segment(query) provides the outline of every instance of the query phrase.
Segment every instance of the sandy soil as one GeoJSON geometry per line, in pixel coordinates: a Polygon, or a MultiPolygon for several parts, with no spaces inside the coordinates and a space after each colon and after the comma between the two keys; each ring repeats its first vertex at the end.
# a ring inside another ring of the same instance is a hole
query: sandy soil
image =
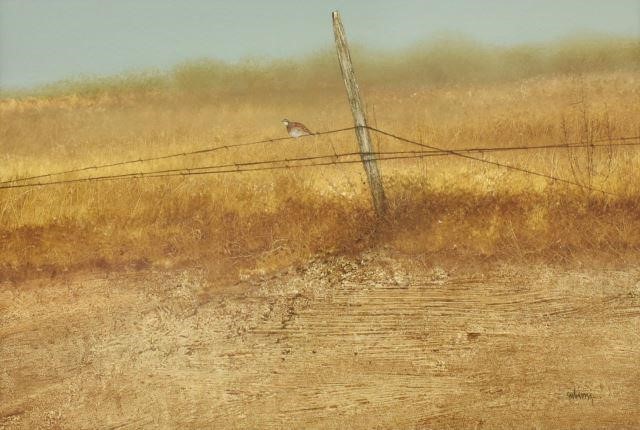
{"type": "Polygon", "coordinates": [[[640,269],[606,270],[498,265],[479,269],[457,265],[434,267],[379,253],[350,258],[329,258],[310,261],[306,267],[270,276],[250,273],[237,285],[212,285],[199,270],[98,275],[0,286],[0,428],[96,428],[105,429],[170,428],[410,428],[421,429],[457,428],[640,428],[640,269]]]}

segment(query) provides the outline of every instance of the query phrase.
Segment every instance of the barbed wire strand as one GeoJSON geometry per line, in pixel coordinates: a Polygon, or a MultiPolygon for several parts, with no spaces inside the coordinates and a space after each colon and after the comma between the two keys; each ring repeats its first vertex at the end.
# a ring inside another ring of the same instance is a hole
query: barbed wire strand
{"type": "MultiPolygon", "coordinates": [[[[271,143],[294,139],[293,137],[288,136],[286,137],[274,138],[228,145],[224,145],[213,147],[204,148],[196,150],[146,158],[132,159],[124,161],[99,165],[89,166],[62,171],[0,181],[0,185],[8,184],[68,174],[113,167],[145,162],[162,160],[179,157],[213,152],[225,149],[229,149],[267,143],[271,143]]],[[[324,135],[342,132],[355,129],[355,127],[348,127],[339,129],[317,132],[310,135],[300,136],[302,138],[306,137],[324,135]]]]}
{"type": "MultiPolygon", "coordinates": [[[[222,165],[193,168],[171,169],[164,171],[138,172],[116,175],[110,175],[95,177],[78,178],[65,180],[24,184],[2,185],[0,189],[24,188],[75,183],[90,182],[99,182],[113,180],[155,178],[200,175],[216,174],[221,173],[238,173],[271,170],[287,169],[299,167],[310,167],[347,164],[362,163],[362,159],[354,160],[335,160],[335,157],[362,155],[359,151],[352,153],[336,154],[313,157],[308,157],[240,163],[233,163],[222,165]],[[334,160],[325,162],[301,164],[287,164],[294,162],[311,160],[322,158],[333,158],[334,160]],[[285,165],[255,167],[255,165],[264,164],[280,164],[284,163],[285,165]],[[226,170],[212,170],[219,168],[231,168],[226,170]]],[[[384,157],[377,158],[378,161],[383,161],[407,159],[414,159],[432,156],[429,154],[413,154],[415,155],[384,157]]],[[[374,155],[377,153],[364,153],[374,155]]]]}
{"type": "Polygon", "coordinates": [[[604,194],[618,197],[618,195],[614,193],[594,187],[588,186],[577,182],[547,174],[538,172],[504,163],[476,157],[455,151],[456,150],[448,150],[425,144],[391,133],[372,127],[368,127],[370,130],[395,139],[401,141],[430,149],[445,152],[464,158],[489,164],[532,175],[541,177],[575,186],[592,191],[599,192],[604,194]]]}
{"type": "MultiPolygon", "coordinates": [[[[593,144],[551,145],[519,147],[468,148],[459,150],[447,150],[418,142],[372,127],[367,127],[373,131],[411,144],[429,149],[429,151],[386,151],[366,153],[355,152],[329,155],[268,160],[194,167],[186,167],[145,172],[137,172],[115,175],[109,175],[56,181],[7,185],[14,181],[0,182],[0,189],[21,188],[29,187],[102,180],[150,177],[173,176],[168,174],[184,175],[195,174],[200,170],[205,174],[216,173],[210,170],[232,167],[236,168],[228,171],[219,171],[223,173],[241,171],[253,171],[259,169],[239,169],[244,167],[278,163],[309,161],[328,158],[363,155],[382,156],[399,154],[403,156],[379,158],[383,160],[421,158],[431,156],[454,155],[503,167],[588,189],[606,194],[616,195],[607,191],[587,186],[565,179],[519,167],[462,154],[462,152],[531,149],[564,148],[594,146],[593,144]],[[414,154],[411,156],[404,156],[405,154],[414,154]]],[[[154,158],[167,158],[184,154],[193,154],[207,152],[214,150],[289,139],[292,138],[277,138],[262,141],[223,146],[154,158]]],[[[316,133],[321,134],[335,133],[356,128],[355,127],[316,133]]],[[[615,146],[627,146],[640,144],[635,142],[612,145],[615,146]]],[[[313,165],[345,164],[337,161],[313,165]]],[[[269,171],[275,168],[288,168],[285,166],[268,167],[269,171]]],[[[128,162],[112,163],[112,165],[121,165],[128,162]]],[[[40,178],[57,174],[49,174],[47,175],[39,175],[40,178]]],[[[293,166],[307,167],[311,164],[293,166]]],[[[626,137],[618,139],[632,139],[626,137]]],[[[83,171],[78,168],[74,171],[83,171]]],[[[360,162],[356,160],[348,162],[360,162]]]]}
{"type": "MultiPolygon", "coordinates": [[[[377,155],[377,153],[368,153],[352,152],[348,153],[335,154],[315,156],[246,162],[236,162],[216,165],[193,167],[187,167],[144,172],[134,172],[121,174],[69,179],[56,181],[21,184],[0,185],[0,189],[25,188],[31,187],[63,184],[118,179],[136,179],[150,177],[185,176],[197,174],[217,173],[215,169],[234,168],[231,170],[226,170],[220,173],[251,171],[260,169],[245,170],[241,168],[259,165],[285,163],[323,159],[335,159],[340,157],[370,155],[377,155]],[[199,172],[207,170],[202,173],[199,172]]],[[[428,154],[415,154],[411,156],[401,158],[417,158],[423,156],[431,156],[428,154]]],[[[343,164],[347,163],[338,161],[324,163],[318,165],[343,164]]],[[[403,154],[412,152],[401,151],[396,152],[389,152],[389,154],[403,154]]],[[[348,163],[355,163],[362,162],[362,160],[353,160],[348,163]]],[[[287,166],[275,166],[275,168],[287,168],[287,166]]],[[[306,167],[312,164],[300,165],[306,167]]],[[[299,165],[294,165],[291,167],[296,167],[299,165]]]]}
{"type": "MultiPolygon", "coordinates": [[[[301,167],[314,167],[331,165],[361,163],[363,160],[337,160],[336,157],[363,155],[358,152],[310,157],[304,157],[289,159],[270,160],[238,163],[193,168],[171,169],[164,171],[140,172],[117,175],[112,175],[97,177],[80,178],[31,184],[19,184],[0,186],[0,189],[32,187],[85,182],[130,179],[157,178],[183,176],[249,172],[286,169],[301,167]],[[324,158],[332,158],[332,161],[315,163],[289,164],[294,162],[315,160],[324,158]],[[265,164],[282,164],[286,165],[263,166],[265,164]],[[216,170],[221,168],[227,170],[216,170]]],[[[583,185],[576,182],[514,166],[468,156],[462,156],[468,158],[542,177],[610,195],[617,196],[616,194],[583,185]]],[[[378,157],[378,161],[385,161],[407,159],[416,159],[433,156],[430,152],[419,154],[378,157]]],[[[373,156],[378,153],[368,153],[373,156]]]]}
{"type": "MultiPolygon", "coordinates": [[[[606,142],[623,141],[622,143],[579,143],[557,144],[553,144],[526,146],[511,146],[489,147],[478,147],[455,149],[454,151],[459,153],[482,152],[494,152],[527,150],[560,149],[589,148],[594,147],[598,148],[602,147],[609,148],[621,147],[640,146],[640,136],[633,137],[625,137],[609,140],[606,142]],[[635,142],[630,140],[638,140],[635,142]]],[[[427,152],[442,153],[445,155],[452,155],[449,150],[431,150],[427,152]]],[[[600,142],[603,140],[593,141],[594,142],[600,142]]]]}
{"type": "Polygon", "coordinates": [[[31,186],[37,186],[50,185],[112,179],[120,179],[150,177],[157,177],[152,175],[181,172],[188,174],[198,171],[234,167],[234,171],[238,171],[238,168],[257,165],[315,160],[319,159],[340,157],[362,155],[358,152],[335,154],[326,155],[279,159],[258,161],[238,162],[205,166],[187,167],[141,172],[135,172],[94,177],[78,178],[47,182],[23,184],[1,185],[0,189],[21,188],[25,188],[31,186]]]}
{"type": "MultiPolygon", "coordinates": [[[[185,156],[214,152],[219,150],[236,148],[259,144],[276,142],[294,139],[293,137],[281,137],[228,145],[223,145],[196,150],[170,154],[166,155],[146,158],[131,159],[124,161],[84,167],[12,179],[0,181],[0,185],[15,183],[74,173],[79,173],[84,171],[95,170],[151,161],[155,161],[185,156]]],[[[566,144],[555,144],[535,146],[491,147],[464,148],[456,150],[456,152],[489,152],[519,150],[531,150],[561,148],[573,148],[590,147],[631,146],[640,145],[640,142],[631,142],[627,143],[624,141],[636,140],[640,140],[640,136],[623,136],[619,137],[594,140],[590,143],[578,142],[574,142],[566,144]],[[613,141],[622,143],[612,144],[613,141]]],[[[311,136],[326,135],[355,129],[357,127],[348,127],[344,128],[313,133],[311,136]]],[[[376,128],[367,127],[375,132],[376,128]]],[[[449,153],[449,151],[440,151],[444,153],[449,153]]]]}

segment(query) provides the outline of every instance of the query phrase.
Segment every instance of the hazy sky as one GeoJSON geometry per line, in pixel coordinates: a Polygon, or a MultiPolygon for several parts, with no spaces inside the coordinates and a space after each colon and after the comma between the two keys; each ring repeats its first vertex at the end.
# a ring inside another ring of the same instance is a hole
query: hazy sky
{"type": "Polygon", "coordinates": [[[233,61],[249,56],[278,57],[298,55],[332,45],[330,11],[340,10],[350,43],[389,49],[403,47],[443,32],[458,32],[488,43],[505,44],[548,40],[584,31],[640,37],[640,0],[348,0],[229,0],[0,0],[0,87],[14,88],[34,85],[80,75],[107,75],[130,70],[165,68],[186,60],[207,57],[233,61]]]}

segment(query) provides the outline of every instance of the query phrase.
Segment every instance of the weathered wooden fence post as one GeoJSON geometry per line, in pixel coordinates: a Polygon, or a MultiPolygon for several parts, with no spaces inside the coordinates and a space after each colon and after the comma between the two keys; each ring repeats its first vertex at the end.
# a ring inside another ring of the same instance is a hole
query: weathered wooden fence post
{"type": "Polygon", "coordinates": [[[378,168],[376,155],[372,154],[373,151],[365,114],[363,109],[358,86],[354,72],[343,26],[338,11],[332,12],[333,27],[338,57],[342,73],[356,128],[355,130],[361,154],[361,158],[367,175],[372,195],[373,204],[377,214],[380,217],[385,217],[387,210],[387,202],[382,183],[380,173],[378,168]]]}

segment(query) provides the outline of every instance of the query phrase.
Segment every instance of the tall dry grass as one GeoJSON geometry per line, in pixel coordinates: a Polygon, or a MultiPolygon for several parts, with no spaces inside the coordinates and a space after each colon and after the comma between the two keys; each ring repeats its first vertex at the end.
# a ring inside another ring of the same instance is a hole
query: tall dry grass
{"type": "MultiPolygon", "coordinates": [[[[636,261],[640,244],[640,159],[636,148],[609,148],[593,151],[569,149],[485,154],[480,156],[603,188],[618,195],[613,197],[468,160],[449,157],[384,162],[381,167],[391,208],[389,219],[381,224],[373,215],[362,169],[358,164],[236,174],[86,183],[0,191],[0,279],[52,275],[84,269],[123,269],[201,264],[216,276],[233,276],[243,269],[271,270],[297,264],[315,254],[329,252],[352,253],[377,245],[420,257],[426,262],[454,258],[458,261],[517,258],[528,261],[636,261]]],[[[269,66],[271,73],[204,62],[183,66],[140,87],[124,85],[116,79],[109,85],[59,87],[37,97],[5,98],[0,103],[0,135],[3,157],[0,175],[3,179],[285,135],[280,120],[284,117],[304,122],[315,131],[350,126],[351,120],[334,62],[320,55],[302,64],[284,62],[269,66]]],[[[497,50],[458,60],[466,69],[432,46],[424,57],[373,59],[356,63],[363,75],[363,90],[371,120],[377,127],[445,148],[550,144],[570,140],[640,134],[640,77],[635,56],[613,46],[602,50],[603,59],[572,50],[564,54],[559,44],[553,52],[497,50]],[[473,72],[475,62],[484,62],[490,53],[494,58],[493,72],[483,69],[473,72]],[[514,64],[536,64],[537,70],[512,65],[507,59],[525,56],[514,64]],[[549,60],[540,66],[540,55],[549,60]]],[[[353,151],[357,147],[352,133],[345,133],[243,148],[105,170],[114,173],[309,155],[353,151]]],[[[400,142],[374,135],[376,147],[385,150],[413,149],[400,142]]],[[[634,53],[638,42],[620,42],[634,53]]]]}

